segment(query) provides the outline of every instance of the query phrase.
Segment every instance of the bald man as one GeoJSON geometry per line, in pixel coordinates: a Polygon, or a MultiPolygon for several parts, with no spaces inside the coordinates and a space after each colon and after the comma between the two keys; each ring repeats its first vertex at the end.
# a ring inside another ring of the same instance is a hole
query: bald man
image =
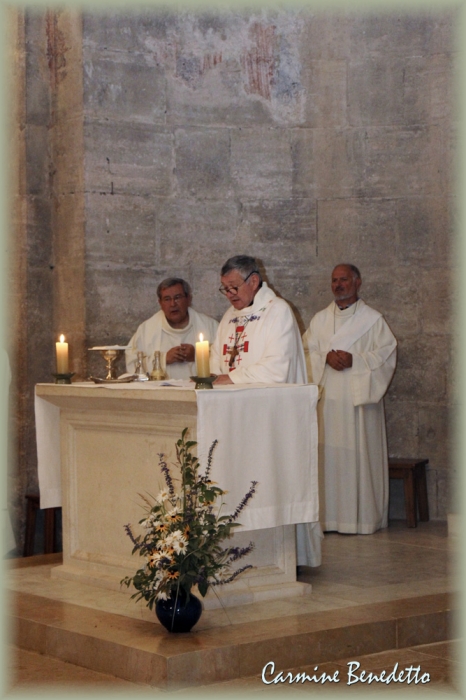
{"type": "Polygon", "coordinates": [[[383,316],[358,297],[362,281],[358,268],[351,264],[338,264],[332,272],[331,284],[334,300],[328,307],[314,316],[303,338],[309,381],[322,386],[322,396],[319,405],[319,470],[321,522],[324,531],[335,531],[346,533],[370,534],[388,525],[388,458],[383,399],[394,373],[396,362],[396,340],[383,316]]]}

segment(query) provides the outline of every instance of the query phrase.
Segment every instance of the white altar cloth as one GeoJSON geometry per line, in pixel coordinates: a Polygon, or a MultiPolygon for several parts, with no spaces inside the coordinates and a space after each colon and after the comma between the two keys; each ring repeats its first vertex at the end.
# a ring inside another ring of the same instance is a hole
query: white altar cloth
{"type": "Polygon", "coordinates": [[[252,480],[258,481],[255,494],[241,514],[239,520],[244,530],[254,530],[284,525],[318,521],[317,428],[316,407],[318,390],[316,385],[266,385],[226,386],[212,391],[197,391],[198,423],[197,431],[198,445],[198,456],[202,465],[206,465],[208,452],[213,440],[218,439],[213,455],[211,478],[229,493],[224,497],[230,511],[235,508],[244,496],[252,480]]]}
{"type": "MultiPolygon", "coordinates": [[[[206,466],[208,450],[214,438],[219,441],[214,453],[211,478],[227,491],[225,512],[232,512],[244,496],[253,480],[259,481],[255,494],[241,514],[242,530],[262,529],[283,525],[318,521],[317,452],[317,426],[316,409],[318,390],[316,385],[277,385],[221,387],[196,392],[198,412],[197,427],[198,451],[202,472],[206,466]]],[[[60,409],[36,393],[35,402],[39,478],[41,508],[61,507],[60,452],[60,409]]],[[[161,383],[143,383],[108,385],[95,385],[87,382],[71,385],[79,391],[80,386],[99,392],[100,387],[125,389],[130,396],[133,390],[158,391],[161,383]]],[[[185,385],[169,391],[187,390],[185,385]]]]}

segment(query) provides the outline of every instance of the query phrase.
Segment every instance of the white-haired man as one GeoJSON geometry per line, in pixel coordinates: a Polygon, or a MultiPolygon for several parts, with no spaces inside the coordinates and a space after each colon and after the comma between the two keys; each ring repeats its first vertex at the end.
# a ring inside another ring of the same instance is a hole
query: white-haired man
{"type": "MultiPolygon", "coordinates": [[[[221,270],[221,286],[219,291],[229,299],[231,305],[222,318],[211,351],[211,372],[219,375],[214,384],[291,383],[307,383],[305,360],[297,322],[288,303],[276,295],[262,279],[256,260],[252,257],[238,254],[226,261],[221,270]]],[[[321,542],[322,534],[319,522],[297,524],[297,565],[319,566],[321,562],[321,542]]]]}
{"type": "Polygon", "coordinates": [[[222,318],[211,353],[211,371],[219,376],[214,384],[247,383],[306,383],[306,372],[305,361],[298,327],[290,306],[273,292],[262,278],[255,259],[245,255],[238,255],[229,259],[221,269],[221,285],[220,290],[229,300],[231,305],[222,318]]]}
{"type": "Polygon", "coordinates": [[[349,264],[339,264],[334,268],[331,278],[331,286],[335,301],[314,316],[303,338],[309,381],[322,386],[322,395],[319,405],[319,464],[321,521],[324,531],[369,534],[388,525],[388,459],[383,399],[394,373],[396,362],[396,340],[382,314],[368,306],[357,296],[362,282],[358,268],[349,264]]]}
{"type": "Polygon", "coordinates": [[[158,285],[157,294],[161,310],[139,326],[129,343],[130,349],[126,350],[126,367],[128,372],[133,373],[135,369],[138,351],[142,351],[146,356],[146,369],[150,372],[152,368],[151,362],[155,351],[160,351],[162,367],[172,379],[187,379],[196,374],[195,365],[195,343],[199,338],[200,332],[212,344],[219,324],[216,320],[191,308],[192,294],[189,284],[181,278],[172,277],[164,280],[158,285]]]}

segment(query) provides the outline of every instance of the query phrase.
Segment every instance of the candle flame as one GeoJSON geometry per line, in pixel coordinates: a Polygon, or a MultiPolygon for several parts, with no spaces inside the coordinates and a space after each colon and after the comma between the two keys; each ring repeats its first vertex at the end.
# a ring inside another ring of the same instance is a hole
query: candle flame
{"type": "Polygon", "coordinates": [[[203,342],[203,335],[204,334],[200,333],[199,338],[200,342],[203,342]]]}
{"type": "Polygon", "coordinates": [[[65,337],[62,333],[60,336],[60,343],[64,343],[65,337]]]}

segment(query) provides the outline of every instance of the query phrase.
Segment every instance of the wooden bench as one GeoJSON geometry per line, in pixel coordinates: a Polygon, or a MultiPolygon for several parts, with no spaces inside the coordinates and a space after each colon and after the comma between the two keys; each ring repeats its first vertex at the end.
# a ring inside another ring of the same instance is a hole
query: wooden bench
{"type": "Polygon", "coordinates": [[[393,458],[389,458],[389,479],[403,479],[406,517],[408,527],[417,527],[417,510],[419,510],[419,521],[429,521],[429,515],[427,489],[426,474],[426,466],[429,460],[425,459],[393,458]]]}
{"type": "MultiPolygon", "coordinates": [[[[34,554],[34,548],[37,510],[40,508],[40,500],[39,495],[33,494],[26,494],[25,498],[27,502],[25,540],[23,554],[25,558],[34,554]]],[[[44,553],[49,554],[57,551],[56,515],[60,508],[48,508],[44,510],[44,553]]]]}

